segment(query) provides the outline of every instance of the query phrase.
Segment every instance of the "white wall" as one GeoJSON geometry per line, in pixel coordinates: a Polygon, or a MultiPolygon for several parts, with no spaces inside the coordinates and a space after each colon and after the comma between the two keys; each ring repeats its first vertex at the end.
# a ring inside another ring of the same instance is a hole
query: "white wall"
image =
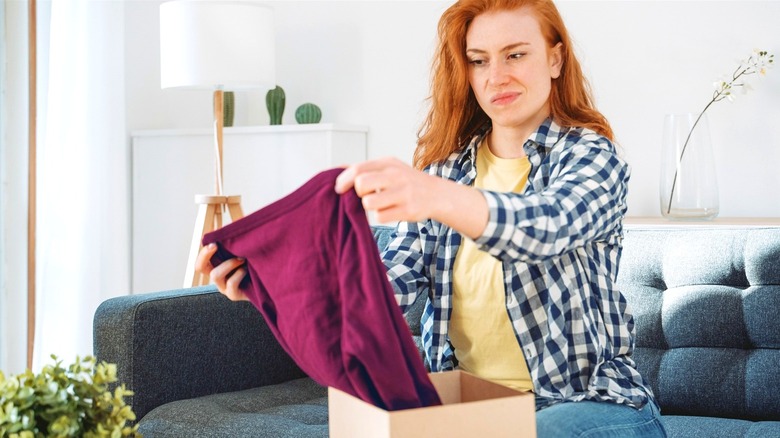
{"type": "MultiPolygon", "coordinates": [[[[780,1],[557,1],[569,27],[584,68],[593,85],[599,107],[611,121],[633,171],[629,195],[629,215],[658,216],[659,150],[664,113],[697,112],[711,99],[713,80],[735,69],[739,60],[748,56],[753,48],[764,48],[780,56],[780,37],[775,23],[780,14],[780,1]]],[[[369,157],[396,156],[410,162],[428,91],[428,73],[438,17],[451,1],[270,1],[276,11],[278,83],[288,92],[284,123],[294,123],[293,112],[299,104],[311,101],[323,108],[323,121],[369,126],[369,157]]],[[[721,216],[780,216],[780,171],[780,67],[763,78],[750,78],[755,91],[732,102],[719,102],[708,111],[720,178],[721,216]]],[[[206,92],[163,90],[159,88],[158,0],[131,0],[126,3],[127,130],[204,127],[211,126],[211,95],[206,92]]],[[[236,125],[268,124],[263,92],[237,94],[236,125]]]]}

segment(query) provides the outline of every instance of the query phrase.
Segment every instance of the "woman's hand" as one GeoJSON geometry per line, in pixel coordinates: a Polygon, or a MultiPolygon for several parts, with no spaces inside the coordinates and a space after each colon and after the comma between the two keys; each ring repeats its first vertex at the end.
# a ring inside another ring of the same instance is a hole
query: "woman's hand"
{"type": "Polygon", "coordinates": [[[196,270],[204,274],[209,276],[210,280],[215,284],[220,292],[232,301],[248,301],[248,297],[238,288],[241,281],[246,275],[245,260],[240,258],[235,258],[227,260],[215,267],[211,264],[210,260],[217,250],[217,246],[213,243],[206,246],[201,249],[196,260],[196,270]],[[234,274],[229,274],[235,270],[234,274]]]}
{"type": "Polygon", "coordinates": [[[473,239],[480,235],[486,226],[488,218],[488,209],[486,200],[478,190],[435,176],[417,170],[395,158],[383,158],[355,164],[348,167],[337,177],[335,189],[340,195],[354,187],[366,210],[376,211],[376,220],[380,222],[405,221],[417,222],[433,219],[446,224],[473,239]]]}
{"type": "Polygon", "coordinates": [[[335,190],[340,194],[345,192],[354,187],[366,210],[372,210],[376,212],[376,218],[379,222],[404,221],[420,221],[431,217],[436,208],[434,196],[437,184],[441,179],[418,171],[397,159],[393,158],[383,158],[375,160],[367,161],[350,166],[337,177],[335,190]]]}

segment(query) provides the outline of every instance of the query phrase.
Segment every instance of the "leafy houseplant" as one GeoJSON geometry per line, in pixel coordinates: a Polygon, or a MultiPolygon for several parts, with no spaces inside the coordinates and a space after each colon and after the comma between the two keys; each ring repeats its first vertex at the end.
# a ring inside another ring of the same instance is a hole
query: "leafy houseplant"
{"type": "Polygon", "coordinates": [[[716,102],[726,99],[733,102],[734,98],[733,91],[740,88],[744,94],[752,88],[745,81],[745,77],[757,73],[761,75],[765,75],[768,69],[774,62],[774,55],[765,51],[755,50],[749,57],[742,61],[731,76],[717,81],[713,84],[716,88],[711,99],[705,106],[693,123],[689,131],[681,149],[679,155],[676,159],[677,165],[671,185],[671,190],[669,194],[668,205],[665,206],[665,214],[670,214],[672,210],[672,204],[677,186],[679,174],[679,168],[690,142],[695,129],[710,106],[716,102]]]}
{"type": "Polygon", "coordinates": [[[51,357],[56,364],[44,366],[38,375],[29,370],[16,376],[7,377],[0,371],[0,436],[14,438],[83,437],[89,438],[138,436],[137,427],[127,425],[136,418],[131,407],[125,403],[124,398],[133,395],[123,384],[116,387],[112,393],[108,388],[110,384],[116,382],[116,365],[103,362],[96,364],[96,358],[88,356],[81,359],[77,357],[74,363],[65,368],[55,355],[51,357]]]}

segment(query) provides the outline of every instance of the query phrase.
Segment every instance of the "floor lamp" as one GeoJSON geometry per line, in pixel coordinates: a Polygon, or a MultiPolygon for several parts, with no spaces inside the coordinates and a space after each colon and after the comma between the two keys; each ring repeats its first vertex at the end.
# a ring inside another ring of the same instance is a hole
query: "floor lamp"
{"type": "Polygon", "coordinates": [[[224,90],[237,91],[252,89],[270,89],[275,87],[275,42],[272,10],[259,2],[249,0],[241,1],[229,1],[177,0],[160,4],[161,78],[162,89],[171,88],[205,90],[213,91],[215,171],[215,193],[194,195],[198,211],[185,273],[184,287],[207,284],[210,279],[195,270],[194,263],[201,246],[201,238],[205,233],[222,227],[224,211],[234,221],[243,216],[239,195],[225,195],[223,187],[223,94],[224,90]]]}

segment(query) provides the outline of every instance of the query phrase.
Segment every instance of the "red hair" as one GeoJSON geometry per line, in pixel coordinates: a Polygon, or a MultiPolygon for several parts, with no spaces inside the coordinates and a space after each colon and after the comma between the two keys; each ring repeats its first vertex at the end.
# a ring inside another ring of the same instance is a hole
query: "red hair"
{"type": "Polygon", "coordinates": [[[421,169],[431,164],[443,161],[452,153],[456,151],[490,120],[480,107],[470,86],[468,76],[468,62],[466,56],[466,35],[468,28],[475,17],[488,11],[512,10],[527,6],[533,10],[549,48],[561,42],[563,63],[560,76],[553,81],[550,97],[551,116],[560,126],[589,128],[609,139],[613,139],[613,132],[607,120],[594,106],[590,87],[573,52],[571,39],[560,15],[552,0],[459,0],[445,11],[438,24],[438,45],[433,61],[431,83],[431,107],[418,135],[418,141],[414,156],[414,167],[421,169]]]}

